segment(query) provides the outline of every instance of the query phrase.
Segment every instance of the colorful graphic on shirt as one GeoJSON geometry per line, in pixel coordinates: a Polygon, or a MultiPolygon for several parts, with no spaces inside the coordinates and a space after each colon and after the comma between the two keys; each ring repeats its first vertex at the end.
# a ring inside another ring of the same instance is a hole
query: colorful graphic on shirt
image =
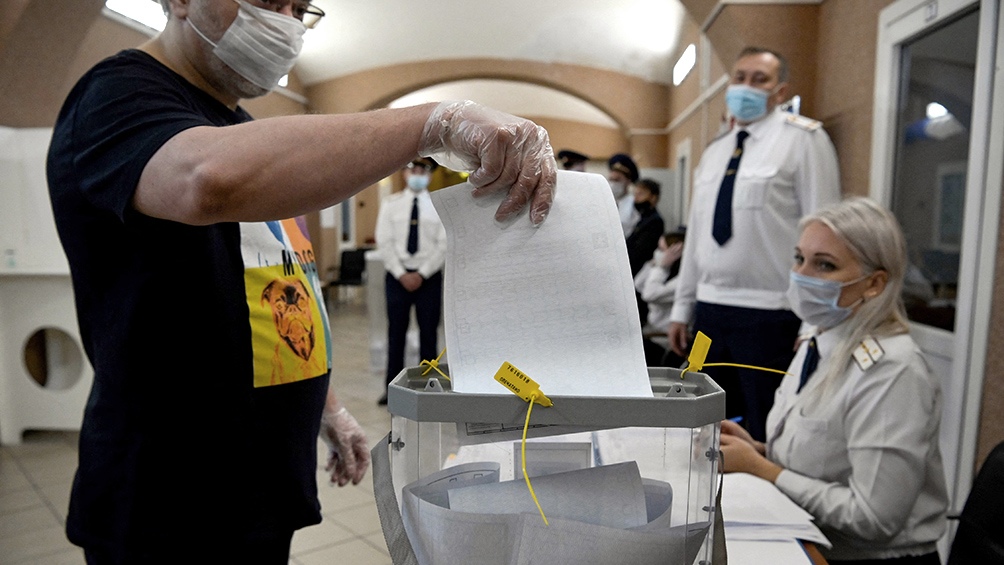
{"type": "Polygon", "coordinates": [[[327,315],[322,301],[312,248],[305,234],[305,226],[294,220],[241,225],[242,248],[245,265],[245,285],[249,310],[254,354],[254,387],[272,386],[312,378],[326,374],[330,367],[330,332],[327,315]]]}

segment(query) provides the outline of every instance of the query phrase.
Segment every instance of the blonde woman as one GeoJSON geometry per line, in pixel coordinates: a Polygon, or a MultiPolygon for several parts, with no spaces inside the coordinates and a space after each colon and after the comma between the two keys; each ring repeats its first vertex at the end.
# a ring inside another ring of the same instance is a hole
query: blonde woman
{"type": "Polygon", "coordinates": [[[938,379],[930,371],[917,344],[911,338],[900,297],[907,263],[903,236],[893,214],[868,198],[852,198],[802,219],[788,293],[793,312],[817,330],[801,344],[778,390],[767,420],[767,443],[755,442],[745,430],[729,421],[722,422],[722,445],[725,472],[747,472],[770,481],[811,514],[834,546],[824,552],[829,563],[939,565],[935,544],[946,528],[947,495],[938,439],[941,405],[938,379]]]}

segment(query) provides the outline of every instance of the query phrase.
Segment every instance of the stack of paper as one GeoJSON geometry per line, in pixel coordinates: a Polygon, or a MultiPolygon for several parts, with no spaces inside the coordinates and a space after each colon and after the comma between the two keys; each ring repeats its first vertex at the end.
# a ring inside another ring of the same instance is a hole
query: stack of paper
{"type": "Polygon", "coordinates": [[[543,225],[533,228],[525,211],[503,225],[494,220],[495,211],[505,195],[502,191],[474,198],[471,185],[466,183],[433,192],[431,198],[446,229],[448,245],[444,275],[444,317],[449,365],[454,392],[500,394],[507,390],[492,377],[506,360],[537,382],[545,395],[651,397],[637,307],[625,242],[615,203],[607,181],[600,175],[559,171],[552,209],[543,225]]]}
{"type": "Polygon", "coordinates": [[[811,562],[798,540],[806,541],[831,548],[830,542],[814,523],[811,515],[793,502],[772,483],[746,473],[731,473],[725,475],[722,490],[722,510],[729,561],[731,565],[788,564],[807,564],[811,562]]]}

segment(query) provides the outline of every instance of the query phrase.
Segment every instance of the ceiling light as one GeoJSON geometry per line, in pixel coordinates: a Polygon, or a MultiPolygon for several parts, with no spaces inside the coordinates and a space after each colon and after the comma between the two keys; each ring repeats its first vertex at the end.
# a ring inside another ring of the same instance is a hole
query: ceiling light
{"type": "Polygon", "coordinates": [[[694,44],[689,44],[674,66],[673,71],[673,82],[674,86],[679,86],[694,66],[696,62],[696,48],[694,44]]]}
{"type": "Polygon", "coordinates": [[[948,114],[947,108],[936,102],[932,102],[927,105],[926,110],[926,114],[927,118],[932,119],[939,118],[948,114]]]}
{"type": "Polygon", "coordinates": [[[107,0],[105,4],[106,8],[140,24],[157,31],[162,31],[166,25],[167,19],[159,0],[107,0]]]}

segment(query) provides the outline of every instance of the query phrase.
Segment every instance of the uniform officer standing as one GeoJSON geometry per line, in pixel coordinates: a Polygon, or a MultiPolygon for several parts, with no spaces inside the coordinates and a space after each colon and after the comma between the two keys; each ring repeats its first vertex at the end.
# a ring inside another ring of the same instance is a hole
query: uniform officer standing
{"type": "MultiPolygon", "coordinates": [[[[385,284],[388,327],[386,383],[390,383],[404,367],[406,340],[412,309],[414,309],[419,329],[419,352],[421,359],[429,360],[437,358],[437,333],[441,317],[443,282],[442,269],[445,263],[446,245],[445,229],[432,203],[428,189],[432,173],[438,166],[431,158],[420,158],[411,162],[403,171],[407,189],[385,199],[381,204],[377,220],[375,237],[386,271],[385,284]]],[[[387,403],[386,391],[377,403],[383,405],[387,403]]]]}
{"type": "MultiPolygon", "coordinates": [[[[735,125],[707,147],[695,172],[693,197],[669,335],[670,346],[677,355],[686,356],[691,330],[704,332],[712,341],[708,362],[729,362],[785,369],[791,360],[801,321],[791,312],[786,296],[792,251],[797,240],[799,218],[840,199],[839,173],[835,149],[819,122],[785,112],[777,106],[789,96],[787,63],[781,55],[760,47],[747,47],[740,53],[734,65],[725,100],[735,125]]],[[[781,377],[758,371],[717,367],[708,373],[726,389],[729,417],[742,416],[751,435],[761,442],[764,438],[765,420],[781,377]]]]}

